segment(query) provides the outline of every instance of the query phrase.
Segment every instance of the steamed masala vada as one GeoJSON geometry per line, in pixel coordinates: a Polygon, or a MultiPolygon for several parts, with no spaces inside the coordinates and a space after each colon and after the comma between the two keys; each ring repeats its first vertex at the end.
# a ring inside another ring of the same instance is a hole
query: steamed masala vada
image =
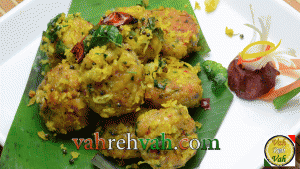
{"type": "MultiPolygon", "coordinates": [[[[158,109],[154,109],[146,112],[139,115],[137,119],[137,127],[136,132],[138,138],[144,138],[144,142],[146,142],[146,139],[156,139],[159,141],[158,145],[160,149],[151,149],[151,145],[156,142],[146,144],[146,149],[140,148],[141,155],[144,161],[149,164],[153,168],[163,168],[170,169],[183,167],[190,158],[195,155],[197,150],[194,150],[190,148],[184,150],[179,148],[174,150],[174,147],[179,145],[179,143],[182,139],[187,138],[190,140],[194,139],[198,139],[196,132],[196,128],[195,121],[191,117],[188,112],[187,107],[181,105],[176,103],[176,101],[170,101],[163,105],[164,108],[158,109]],[[162,132],[165,136],[165,141],[164,145],[166,150],[162,150],[162,132]],[[166,139],[170,139],[170,141],[166,141],[166,139]]],[[[188,147],[189,142],[182,142],[183,147],[188,147]]]]}
{"type": "Polygon", "coordinates": [[[136,114],[134,113],[130,113],[117,118],[111,118],[106,121],[101,131],[104,131],[102,135],[101,134],[101,138],[105,139],[106,144],[105,146],[105,150],[100,149],[100,150],[103,155],[115,158],[121,159],[125,159],[136,158],[141,157],[140,153],[137,147],[139,145],[138,143],[138,139],[135,133],[135,128],[136,114]],[[118,149],[115,142],[112,143],[112,148],[110,151],[109,148],[108,139],[114,139],[117,141],[121,139],[125,139],[124,144],[120,144],[120,147],[124,147],[124,149],[118,149]],[[137,140],[135,141],[130,141],[130,146],[131,150],[125,150],[128,148],[129,144],[128,139],[132,140],[133,139],[137,140]],[[130,134],[130,138],[128,138],[128,133],[130,134]]]}
{"type": "Polygon", "coordinates": [[[81,64],[81,71],[83,75],[82,77],[87,86],[86,99],[88,106],[102,117],[107,118],[133,112],[137,110],[144,101],[144,96],[145,88],[142,81],[144,81],[144,72],[143,65],[138,59],[134,51],[112,45],[97,47],[91,50],[86,56],[81,64]]]}
{"type": "Polygon", "coordinates": [[[73,66],[66,63],[63,63],[58,65],[49,71],[42,82],[39,86],[36,95],[36,102],[41,104],[40,114],[45,122],[47,128],[51,131],[56,133],[65,134],[72,131],[81,129],[87,126],[87,120],[88,108],[81,93],[84,89],[79,79],[80,75],[78,70],[74,70],[73,66]]]}
{"type": "Polygon", "coordinates": [[[184,58],[188,54],[192,52],[199,51],[201,47],[198,47],[197,42],[198,44],[199,38],[200,28],[195,17],[191,15],[184,11],[177,10],[173,8],[169,8],[159,7],[161,8],[151,10],[150,16],[155,18],[157,20],[155,23],[156,26],[162,29],[163,33],[163,39],[164,39],[162,47],[162,52],[164,56],[171,56],[175,57],[179,59],[184,58]]]}
{"type": "Polygon", "coordinates": [[[201,84],[201,80],[199,79],[197,74],[200,70],[199,64],[194,67],[187,63],[179,60],[173,57],[169,57],[167,58],[158,58],[153,62],[149,63],[145,65],[145,71],[146,75],[145,80],[146,89],[145,96],[145,100],[156,107],[160,107],[161,104],[165,103],[170,100],[177,100],[179,104],[189,107],[199,107],[202,96],[203,90],[201,84]]]}

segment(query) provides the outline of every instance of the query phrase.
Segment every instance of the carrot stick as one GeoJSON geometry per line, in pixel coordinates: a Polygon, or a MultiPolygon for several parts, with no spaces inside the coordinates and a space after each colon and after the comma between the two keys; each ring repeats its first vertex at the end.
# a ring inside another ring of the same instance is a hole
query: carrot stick
{"type": "Polygon", "coordinates": [[[280,71],[280,75],[283,75],[294,78],[294,79],[298,79],[300,75],[299,72],[298,74],[295,70],[289,69],[291,70],[284,70],[280,71]]]}
{"type": "Polygon", "coordinates": [[[300,87],[300,79],[298,79],[298,80],[294,82],[289,85],[282,87],[276,90],[272,90],[268,93],[260,97],[259,99],[266,101],[272,101],[276,98],[285,94],[299,87],[300,87]]]}
{"type": "Polygon", "coordinates": [[[296,69],[300,69],[300,61],[297,60],[297,62],[294,58],[294,60],[291,60],[295,63],[296,67],[294,68],[295,67],[290,67],[284,64],[279,62],[279,68],[280,72],[282,70],[287,70],[291,69],[295,70],[296,69]]]}

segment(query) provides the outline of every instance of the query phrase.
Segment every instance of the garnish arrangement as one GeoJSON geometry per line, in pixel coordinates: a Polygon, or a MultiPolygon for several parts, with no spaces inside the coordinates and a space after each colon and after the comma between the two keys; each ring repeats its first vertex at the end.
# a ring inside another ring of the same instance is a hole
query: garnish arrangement
{"type": "Polygon", "coordinates": [[[299,80],[300,74],[296,71],[300,68],[299,59],[292,59],[283,55],[288,55],[296,57],[295,50],[291,49],[285,50],[277,50],[281,43],[281,39],[276,45],[268,40],[269,31],[271,23],[271,16],[258,18],[261,26],[261,30],[255,26],[255,22],[254,13],[250,4],[250,8],[252,13],[253,25],[249,24],[244,24],[254,30],[254,35],[250,44],[244,48],[244,49],[230,64],[228,70],[228,85],[233,92],[235,92],[238,97],[248,100],[253,100],[260,99],[266,101],[272,101],[276,109],[280,109],[291,99],[299,93],[300,84],[299,80]],[[297,80],[289,85],[288,85],[275,90],[276,83],[275,80],[278,75],[288,76],[297,80]],[[259,36],[260,41],[256,41],[257,32],[259,36]]]}

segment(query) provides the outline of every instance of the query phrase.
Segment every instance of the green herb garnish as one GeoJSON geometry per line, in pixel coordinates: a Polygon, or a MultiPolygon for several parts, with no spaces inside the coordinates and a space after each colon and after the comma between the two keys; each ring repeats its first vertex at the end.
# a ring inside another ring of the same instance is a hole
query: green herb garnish
{"type": "Polygon", "coordinates": [[[154,17],[150,17],[152,18],[148,18],[146,27],[142,27],[142,30],[146,29],[144,28],[150,29],[155,36],[161,41],[164,41],[164,33],[161,28],[159,28],[155,27],[156,18],[154,17]]]}
{"type": "Polygon", "coordinates": [[[50,20],[51,21],[47,24],[47,28],[48,30],[51,26],[54,27],[56,22],[57,22],[60,17],[61,17],[62,13],[58,14],[57,16],[50,20]]]}
{"type": "Polygon", "coordinates": [[[227,69],[222,66],[222,64],[216,62],[211,60],[207,60],[205,61],[204,61],[202,65],[203,65],[204,69],[207,74],[209,78],[215,82],[216,86],[219,86],[224,85],[227,80],[228,75],[227,74],[227,69]]]}
{"type": "Polygon", "coordinates": [[[62,41],[59,40],[56,45],[56,54],[62,58],[65,59],[66,58],[64,54],[66,49],[67,49],[67,48],[62,41]]]}
{"type": "Polygon", "coordinates": [[[141,4],[136,4],[143,7],[146,8],[149,6],[149,0],[143,0],[139,3],[141,4]]]}
{"type": "Polygon", "coordinates": [[[68,25],[60,26],[62,25],[57,25],[55,24],[62,15],[62,13],[58,14],[57,16],[50,20],[50,21],[47,25],[47,30],[43,32],[43,36],[47,37],[52,43],[58,38],[57,32],[63,27],[69,26],[68,25]]]}

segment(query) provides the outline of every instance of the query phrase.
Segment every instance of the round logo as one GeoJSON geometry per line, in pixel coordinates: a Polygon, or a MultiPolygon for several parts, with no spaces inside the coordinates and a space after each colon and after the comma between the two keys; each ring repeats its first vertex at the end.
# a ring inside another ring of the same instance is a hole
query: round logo
{"type": "Polygon", "coordinates": [[[281,135],[277,135],[268,140],[268,141],[265,146],[265,156],[268,161],[272,164],[278,166],[283,166],[287,164],[294,158],[295,150],[293,143],[290,139],[286,137],[281,135]]]}

